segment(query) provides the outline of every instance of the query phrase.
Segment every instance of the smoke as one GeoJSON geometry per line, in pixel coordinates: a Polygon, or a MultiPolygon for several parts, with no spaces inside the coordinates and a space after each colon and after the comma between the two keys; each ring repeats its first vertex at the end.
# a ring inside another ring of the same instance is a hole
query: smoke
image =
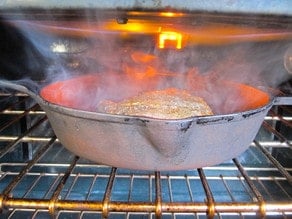
{"type": "Polygon", "coordinates": [[[84,75],[94,75],[99,78],[95,83],[95,88],[88,88],[87,84],[78,84],[78,87],[73,85],[65,91],[67,96],[71,96],[69,102],[77,97],[83,99],[74,106],[92,109],[103,99],[108,99],[116,101],[129,97],[146,90],[159,89],[174,87],[182,89],[195,90],[195,94],[202,95],[212,102],[216,99],[223,101],[221,96],[227,95],[233,92],[225,88],[224,81],[233,81],[257,87],[276,87],[283,82],[289,79],[290,75],[284,67],[283,60],[284,55],[290,45],[288,41],[244,42],[219,45],[197,45],[187,46],[181,50],[173,49],[157,49],[157,35],[129,33],[116,31],[105,31],[99,28],[102,23],[86,21],[82,23],[70,22],[53,22],[54,18],[52,16],[52,22],[44,21],[27,21],[15,20],[3,21],[0,26],[1,38],[1,54],[4,58],[0,59],[2,77],[10,80],[21,79],[31,81],[25,85],[37,84],[40,90],[48,84],[73,78],[84,75]],[[89,100],[83,100],[87,96],[89,100]]]}

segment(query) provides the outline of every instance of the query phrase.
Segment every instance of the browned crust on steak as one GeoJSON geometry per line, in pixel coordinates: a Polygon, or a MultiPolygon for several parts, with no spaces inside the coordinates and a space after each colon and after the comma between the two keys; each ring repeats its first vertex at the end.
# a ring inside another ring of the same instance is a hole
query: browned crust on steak
{"type": "Polygon", "coordinates": [[[169,89],[161,90],[149,91],[141,93],[136,96],[131,97],[120,102],[114,102],[107,100],[101,101],[98,107],[98,111],[105,112],[111,114],[125,115],[136,116],[142,116],[163,119],[179,119],[191,117],[196,116],[200,116],[213,115],[212,111],[208,104],[200,97],[192,95],[188,91],[174,88],[167,88],[169,89]]]}

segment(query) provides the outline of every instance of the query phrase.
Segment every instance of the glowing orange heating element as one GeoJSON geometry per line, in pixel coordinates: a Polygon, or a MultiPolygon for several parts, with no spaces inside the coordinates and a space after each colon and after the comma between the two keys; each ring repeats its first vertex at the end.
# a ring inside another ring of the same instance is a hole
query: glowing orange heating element
{"type": "Polygon", "coordinates": [[[161,32],[159,35],[159,43],[158,47],[162,49],[168,47],[175,47],[177,49],[181,49],[182,47],[182,34],[175,32],[161,32]]]}

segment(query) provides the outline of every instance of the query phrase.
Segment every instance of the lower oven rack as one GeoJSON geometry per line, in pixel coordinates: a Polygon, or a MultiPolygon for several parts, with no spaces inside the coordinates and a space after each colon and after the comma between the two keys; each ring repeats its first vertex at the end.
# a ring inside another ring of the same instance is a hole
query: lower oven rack
{"type": "Polygon", "coordinates": [[[192,170],[163,172],[137,171],[115,168],[89,162],[70,153],[61,145],[51,129],[45,114],[28,96],[21,94],[0,93],[0,100],[1,105],[0,114],[0,200],[1,218],[77,218],[256,218],[260,217],[275,218],[292,218],[292,158],[291,153],[292,109],[287,106],[275,106],[266,117],[261,129],[247,151],[238,157],[215,166],[192,170]]]}

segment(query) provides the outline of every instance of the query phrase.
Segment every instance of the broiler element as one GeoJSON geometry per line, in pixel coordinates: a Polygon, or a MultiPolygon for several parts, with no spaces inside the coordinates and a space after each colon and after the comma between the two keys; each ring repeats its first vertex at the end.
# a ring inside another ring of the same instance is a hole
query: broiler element
{"type": "Polygon", "coordinates": [[[182,47],[182,34],[175,32],[161,32],[159,35],[159,43],[158,47],[161,49],[167,48],[172,46],[177,49],[181,49],[182,47]]]}

